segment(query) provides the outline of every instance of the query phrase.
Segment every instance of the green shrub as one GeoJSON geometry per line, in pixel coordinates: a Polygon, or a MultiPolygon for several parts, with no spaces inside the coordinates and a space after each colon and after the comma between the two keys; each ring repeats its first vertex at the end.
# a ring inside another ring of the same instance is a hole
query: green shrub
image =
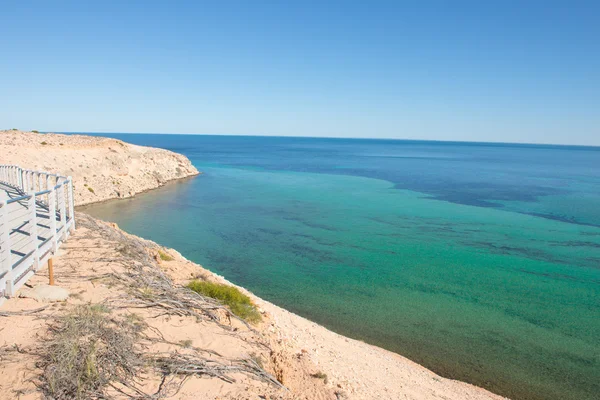
{"type": "Polygon", "coordinates": [[[41,142],[41,145],[45,145],[49,144],[45,141],[41,142]]]}
{"type": "Polygon", "coordinates": [[[196,292],[205,296],[219,300],[229,307],[232,313],[241,318],[249,322],[255,323],[261,321],[262,319],[261,315],[249,297],[242,293],[237,288],[228,285],[196,280],[189,282],[187,287],[196,292]]]}
{"type": "Polygon", "coordinates": [[[30,131],[34,133],[39,133],[39,131],[35,130],[30,131]]]}
{"type": "Polygon", "coordinates": [[[95,192],[93,188],[89,187],[88,188],[88,189],[90,192],[95,194],[95,192]]]}
{"type": "Polygon", "coordinates": [[[168,254],[160,250],[158,251],[160,259],[164,261],[170,261],[174,260],[174,258],[168,254]]]}

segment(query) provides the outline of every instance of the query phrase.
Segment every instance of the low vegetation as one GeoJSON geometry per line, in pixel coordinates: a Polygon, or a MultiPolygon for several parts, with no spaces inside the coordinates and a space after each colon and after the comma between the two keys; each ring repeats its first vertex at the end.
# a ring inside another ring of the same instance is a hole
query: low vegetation
{"type": "Polygon", "coordinates": [[[244,294],[238,289],[232,286],[204,281],[195,280],[188,283],[188,288],[202,295],[219,300],[229,307],[232,313],[241,318],[249,322],[254,323],[258,322],[262,320],[261,314],[248,296],[244,294]]]}
{"type": "Polygon", "coordinates": [[[127,386],[143,363],[136,344],[145,326],[142,322],[113,316],[108,308],[99,304],[78,306],[66,314],[58,316],[50,328],[51,337],[44,348],[43,361],[44,373],[41,386],[49,397],[55,399],[78,399],[103,398],[105,392],[115,381],[127,386]]]}
{"type": "Polygon", "coordinates": [[[160,250],[158,250],[158,252],[159,256],[162,261],[173,261],[174,259],[172,256],[165,252],[160,250]]]}
{"type": "Polygon", "coordinates": [[[90,191],[90,192],[95,194],[95,192],[93,188],[89,187],[88,186],[88,191],[90,191]]]}
{"type": "Polygon", "coordinates": [[[223,327],[225,333],[236,335],[238,330],[220,322],[218,311],[228,309],[224,304],[233,304],[231,316],[250,327],[247,321],[233,313],[234,308],[254,322],[260,315],[248,298],[235,289],[210,291],[200,282],[195,286],[213,294],[213,298],[173,283],[156,264],[154,255],[158,248],[126,235],[118,230],[82,215],[77,222],[89,232],[84,237],[94,238],[99,235],[114,244],[117,251],[112,262],[122,265],[111,274],[89,278],[119,286],[123,295],[107,299],[103,303],[72,306],[65,304],[63,309],[51,317],[48,335],[41,342],[39,366],[43,372],[39,384],[46,398],[56,400],[126,398],[144,400],[174,398],[187,380],[193,376],[215,377],[226,382],[235,382],[234,376],[241,373],[253,379],[284,388],[279,380],[264,370],[260,356],[228,359],[212,351],[193,346],[193,342],[188,339],[177,342],[167,342],[160,332],[145,323],[145,318],[131,311],[140,307],[155,316],[195,317],[197,321],[211,322],[223,327]],[[163,378],[159,388],[148,393],[142,382],[148,374],[159,374],[163,378]],[[149,351],[149,346],[155,343],[161,344],[161,352],[149,351]]]}
{"type": "Polygon", "coordinates": [[[43,343],[40,366],[44,370],[41,380],[41,388],[47,398],[57,400],[78,399],[104,399],[113,398],[116,390],[127,398],[138,399],[159,399],[175,396],[189,376],[212,376],[230,383],[235,381],[231,374],[242,373],[259,380],[282,387],[280,383],[252,358],[242,359],[224,359],[215,353],[194,348],[191,340],[181,340],[178,345],[189,350],[185,355],[177,352],[157,353],[144,352],[150,342],[162,342],[161,338],[151,339],[143,332],[149,327],[138,314],[117,315],[103,304],[87,304],[78,306],[55,317],[49,328],[49,336],[43,343]],[[150,369],[163,375],[163,383],[157,393],[145,393],[136,378],[150,369]]]}
{"type": "Polygon", "coordinates": [[[41,142],[41,145],[47,145],[49,144],[45,141],[41,142]]]}
{"type": "Polygon", "coordinates": [[[38,133],[40,132],[36,130],[32,130],[33,133],[38,133]]]}

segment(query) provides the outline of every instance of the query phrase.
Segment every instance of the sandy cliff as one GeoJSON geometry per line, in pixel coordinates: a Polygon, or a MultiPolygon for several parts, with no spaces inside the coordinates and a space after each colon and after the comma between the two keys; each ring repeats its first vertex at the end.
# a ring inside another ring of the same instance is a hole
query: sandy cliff
{"type": "Polygon", "coordinates": [[[116,198],[130,197],[138,193],[161,186],[171,180],[197,175],[198,171],[185,156],[162,149],[132,145],[115,139],[79,135],[45,134],[9,130],[0,132],[0,164],[15,164],[27,169],[47,171],[73,177],[76,206],[116,198]]]}
{"type": "MultiPolygon", "coordinates": [[[[48,329],[55,318],[79,305],[102,304],[114,318],[124,316],[142,322],[144,337],[137,346],[143,358],[150,360],[158,354],[173,359],[180,355],[208,360],[216,365],[232,366],[237,360],[252,359],[258,361],[267,372],[283,384],[285,389],[265,381],[254,375],[235,371],[227,374],[231,381],[207,374],[192,375],[183,380],[184,374],[165,375],[171,387],[161,386],[164,377],[158,370],[145,366],[136,373],[136,389],[151,397],[161,391],[162,398],[185,399],[331,399],[389,399],[498,400],[502,398],[477,387],[442,377],[396,354],[334,333],[321,326],[278,307],[247,292],[262,312],[263,322],[250,328],[222,313],[217,320],[186,313],[171,302],[173,298],[156,284],[164,273],[169,287],[179,288],[194,278],[220,283],[229,283],[223,278],[187,260],[176,251],[123,232],[115,225],[96,220],[84,214],[78,214],[78,228],[64,245],[54,263],[57,284],[74,294],[64,303],[40,303],[28,298],[9,299],[0,310],[0,393],[6,394],[4,398],[37,399],[44,398],[40,388],[44,388],[44,344],[52,340],[53,332],[48,329]],[[161,252],[170,256],[169,262],[157,256],[161,252]]],[[[115,389],[109,388],[106,394],[112,398],[129,398],[117,390],[136,395],[131,389],[118,384],[115,389]]],[[[43,284],[49,279],[44,268],[29,281],[30,285],[43,284]]]]}

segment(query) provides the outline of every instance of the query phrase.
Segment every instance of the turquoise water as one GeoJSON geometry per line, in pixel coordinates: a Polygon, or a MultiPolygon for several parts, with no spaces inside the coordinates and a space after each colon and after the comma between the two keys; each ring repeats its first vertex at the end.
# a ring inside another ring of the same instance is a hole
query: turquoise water
{"type": "Polygon", "coordinates": [[[393,350],[445,376],[467,381],[516,399],[597,399],[600,385],[600,148],[354,140],[144,135],[113,135],[130,142],[168,148],[186,154],[204,174],[127,200],[113,201],[86,207],[85,212],[118,223],[122,228],[179,250],[182,254],[273,302],[343,334],[393,350]]]}

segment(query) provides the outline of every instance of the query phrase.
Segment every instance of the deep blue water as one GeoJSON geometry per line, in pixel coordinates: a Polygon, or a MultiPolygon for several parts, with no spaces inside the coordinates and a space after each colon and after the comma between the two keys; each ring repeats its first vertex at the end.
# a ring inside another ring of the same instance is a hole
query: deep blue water
{"type": "Polygon", "coordinates": [[[434,199],[475,206],[499,208],[572,223],[600,226],[600,147],[490,143],[417,141],[411,140],[389,140],[226,136],[95,134],[117,138],[136,144],[164,148],[180,153],[200,162],[242,167],[252,167],[270,170],[341,174],[381,179],[394,183],[396,187],[426,194],[434,199]],[[576,196],[575,203],[566,203],[557,198],[567,198],[576,196]]]}

